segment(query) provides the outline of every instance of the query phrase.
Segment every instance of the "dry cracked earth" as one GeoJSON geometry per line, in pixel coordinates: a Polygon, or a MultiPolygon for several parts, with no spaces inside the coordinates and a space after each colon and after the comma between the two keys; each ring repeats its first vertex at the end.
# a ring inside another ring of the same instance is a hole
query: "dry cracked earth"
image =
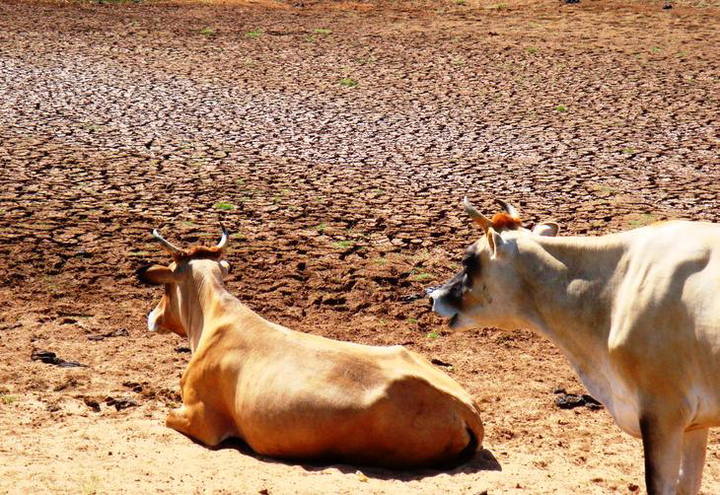
{"type": "MultiPolygon", "coordinates": [[[[600,235],[678,216],[720,222],[720,65],[720,4],[679,0],[667,11],[656,1],[583,0],[570,6],[554,0],[371,2],[50,2],[5,0],[0,7],[0,492],[15,493],[485,493],[637,493],[643,490],[641,443],[621,433],[604,410],[556,408],[554,388],[585,392],[557,350],[548,341],[527,332],[484,329],[449,335],[421,295],[456,271],[463,247],[477,236],[458,205],[465,194],[489,212],[496,196],[515,203],[530,224],[544,218],[560,221],[566,234],[600,235]],[[230,231],[231,291],[264,316],[299,330],[365,343],[405,345],[437,361],[481,402],[486,430],[485,450],[468,464],[451,471],[396,472],[355,467],[288,464],[257,456],[238,445],[208,450],[162,426],[167,409],[179,401],[179,377],[188,359],[186,343],[173,336],[147,334],[144,317],[160,294],[135,282],[132,272],[144,263],[166,261],[148,233],[155,226],[179,245],[216,241],[221,220],[230,231]],[[44,350],[85,367],[61,367],[30,358],[44,350]]],[[[712,436],[702,493],[720,493],[720,447],[712,436]]]]}

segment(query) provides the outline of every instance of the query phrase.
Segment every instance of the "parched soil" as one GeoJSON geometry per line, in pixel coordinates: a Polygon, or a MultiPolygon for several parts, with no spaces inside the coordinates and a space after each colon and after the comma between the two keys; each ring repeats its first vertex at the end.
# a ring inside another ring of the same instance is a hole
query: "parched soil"
{"type": "MultiPolygon", "coordinates": [[[[720,71],[718,61],[720,10],[717,3],[680,1],[667,11],[656,1],[585,0],[570,5],[550,0],[318,3],[314,2],[46,3],[4,0],[0,12],[0,493],[299,493],[598,494],[643,492],[641,442],[620,432],[605,410],[556,408],[554,389],[584,393],[562,356],[549,342],[528,332],[484,329],[449,335],[422,297],[424,288],[441,283],[457,269],[463,248],[477,236],[458,205],[466,193],[489,212],[496,196],[517,204],[530,224],[543,218],[561,222],[565,233],[596,235],[678,216],[720,222],[720,71]],[[179,377],[190,356],[181,338],[146,333],[145,316],[160,294],[135,282],[133,271],[144,263],[166,261],[148,233],[154,227],[181,245],[217,240],[220,219],[232,233],[230,290],[262,315],[299,330],[370,344],[402,344],[450,366],[442,366],[481,403],[486,430],[485,449],[469,463],[452,471],[394,472],[346,465],[320,466],[289,464],[257,456],[235,443],[210,451],[163,426],[165,413],[179,401],[179,377]],[[63,367],[31,359],[33,351],[48,351],[84,367],[63,367]]],[[[720,493],[720,448],[713,434],[705,471],[704,494],[720,493]]]]}

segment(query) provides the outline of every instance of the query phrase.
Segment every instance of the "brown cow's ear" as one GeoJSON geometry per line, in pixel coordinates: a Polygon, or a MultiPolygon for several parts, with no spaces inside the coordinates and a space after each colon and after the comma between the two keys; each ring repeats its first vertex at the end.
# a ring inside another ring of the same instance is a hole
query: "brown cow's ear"
{"type": "Polygon", "coordinates": [[[155,264],[156,265],[149,265],[139,268],[136,273],[138,280],[142,283],[150,285],[161,285],[176,282],[178,278],[176,273],[172,271],[169,267],[155,264]]]}
{"type": "Polygon", "coordinates": [[[558,233],[560,228],[558,224],[554,222],[545,222],[535,226],[533,229],[533,233],[537,235],[555,237],[558,233]]]}

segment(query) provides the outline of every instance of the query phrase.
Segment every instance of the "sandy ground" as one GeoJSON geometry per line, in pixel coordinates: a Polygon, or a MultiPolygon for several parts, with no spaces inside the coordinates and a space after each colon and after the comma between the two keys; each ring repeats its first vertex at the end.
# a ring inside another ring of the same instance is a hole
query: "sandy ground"
{"type": "MultiPolygon", "coordinates": [[[[711,2],[677,2],[672,10],[661,10],[660,3],[587,0],[573,6],[551,1],[380,3],[318,2],[46,3],[12,0],[0,3],[0,452],[0,493],[267,493],[271,494],[398,493],[629,493],[643,491],[641,443],[621,433],[604,410],[559,410],[554,404],[556,387],[582,394],[582,387],[554,346],[529,332],[483,329],[449,335],[421,297],[424,287],[441,283],[457,269],[463,247],[477,235],[458,207],[464,193],[489,210],[496,196],[516,203],[530,222],[557,219],[566,233],[596,235],[681,216],[720,222],[718,5],[711,2]],[[148,234],[156,226],[178,244],[216,240],[220,218],[232,232],[230,290],[265,317],[300,330],[363,343],[403,345],[452,365],[444,368],[481,402],[486,431],[485,449],[466,465],[452,471],[395,472],[354,466],[304,466],[258,457],[235,443],[211,451],[162,426],[168,409],[179,402],[178,380],[188,358],[184,342],[175,337],[147,334],[144,318],[160,294],[134,282],[133,270],[146,262],[165,260],[148,234]],[[87,367],[63,368],[30,359],[34,350],[50,351],[87,367]]],[[[715,433],[709,446],[703,494],[720,493],[720,451],[715,433]]]]}

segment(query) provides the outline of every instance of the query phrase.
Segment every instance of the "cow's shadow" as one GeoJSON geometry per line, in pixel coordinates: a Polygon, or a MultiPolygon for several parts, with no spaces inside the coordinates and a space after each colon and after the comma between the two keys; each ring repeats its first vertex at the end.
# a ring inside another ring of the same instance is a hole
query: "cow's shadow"
{"type": "Polygon", "coordinates": [[[483,471],[502,471],[502,467],[493,454],[487,449],[478,450],[470,459],[463,463],[446,469],[439,469],[429,468],[409,470],[394,470],[376,467],[345,464],[340,464],[331,460],[321,460],[310,462],[300,462],[295,460],[274,458],[256,453],[244,441],[234,438],[229,438],[213,449],[220,450],[230,449],[255,458],[264,462],[299,466],[308,471],[320,471],[331,468],[347,474],[361,470],[363,474],[370,478],[406,481],[418,480],[443,474],[473,473],[483,471]]]}

